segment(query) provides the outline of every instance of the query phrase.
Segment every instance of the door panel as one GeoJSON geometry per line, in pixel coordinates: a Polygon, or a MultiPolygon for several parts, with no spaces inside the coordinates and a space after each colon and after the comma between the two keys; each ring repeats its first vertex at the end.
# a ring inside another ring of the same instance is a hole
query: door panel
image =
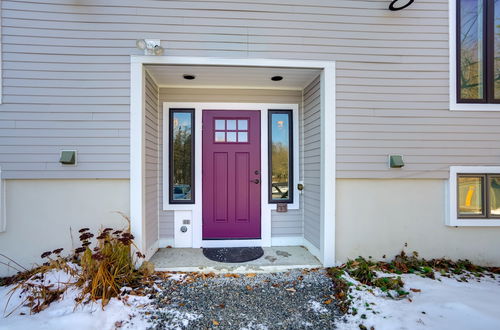
{"type": "Polygon", "coordinates": [[[202,154],[203,208],[203,239],[259,239],[261,231],[261,221],[260,146],[260,111],[233,111],[203,110],[203,150],[202,154]]]}

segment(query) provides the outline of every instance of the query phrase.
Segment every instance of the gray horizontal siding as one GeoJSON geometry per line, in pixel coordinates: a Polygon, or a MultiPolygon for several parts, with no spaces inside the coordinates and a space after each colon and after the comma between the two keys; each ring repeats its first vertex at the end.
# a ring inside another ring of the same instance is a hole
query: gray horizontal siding
{"type": "Polygon", "coordinates": [[[145,237],[146,249],[153,247],[154,243],[158,241],[159,237],[159,193],[159,163],[160,155],[158,145],[160,121],[158,115],[158,87],[153,80],[150,75],[146,73],[145,80],[145,89],[146,93],[145,104],[145,195],[145,237]]]}
{"type": "MultiPolygon", "coordinates": [[[[337,116],[337,176],[341,178],[446,178],[448,165],[483,165],[499,164],[500,160],[500,112],[449,112],[448,107],[448,1],[419,0],[403,11],[391,12],[387,10],[388,0],[331,1],[323,0],[276,0],[271,3],[249,0],[174,1],[90,0],[77,2],[66,0],[1,1],[3,103],[0,108],[0,165],[6,178],[129,178],[129,54],[141,54],[135,47],[135,40],[144,37],[161,39],[167,55],[326,60],[337,60],[336,94],[337,116]],[[79,153],[78,166],[60,166],[58,160],[61,149],[76,149],[79,153]],[[404,154],[407,166],[400,170],[389,170],[385,161],[388,154],[404,154]]],[[[308,143],[313,138],[305,133],[304,139],[308,143]]],[[[213,100],[217,98],[205,94],[204,99],[213,100]]]]}
{"type": "Polygon", "coordinates": [[[321,186],[320,181],[321,174],[320,167],[321,158],[320,160],[321,146],[320,141],[321,133],[320,129],[321,117],[320,108],[321,110],[320,77],[317,77],[311,84],[304,89],[303,100],[304,98],[303,129],[304,133],[303,140],[303,150],[304,154],[303,167],[303,173],[304,189],[303,196],[304,238],[319,249],[320,247],[320,212],[321,208],[320,197],[321,186]]]}
{"type": "MultiPolygon", "coordinates": [[[[276,103],[299,104],[299,112],[301,112],[302,96],[301,91],[267,90],[212,89],[163,88],[160,88],[159,95],[159,104],[160,120],[163,120],[163,102],[217,102],[240,103],[276,103]]],[[[271,222],[272,226],[271,233],[272,237],[301,237],[303,234],[303,220],[302,209],[297,210],[291,210],[287,213],[280,213],[272,212],[271,222]]],[[[164,239],[173,237],[174,223],[172,211],[164,211],[160,209],[160,237],[164,239]]],[[[163,150],[163,139],[160,139],[160,150],[163,150]]],[[[160,189],[160,195],[163,195],[163,189],[160,189]]],[[[160,132],[161,137],[164,132],[160,132]]]]}

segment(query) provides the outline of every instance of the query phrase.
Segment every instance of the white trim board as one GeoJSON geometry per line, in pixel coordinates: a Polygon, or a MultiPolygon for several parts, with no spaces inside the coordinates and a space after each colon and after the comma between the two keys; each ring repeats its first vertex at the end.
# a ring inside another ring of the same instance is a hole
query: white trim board
{"type": "Polygon", "coordinates": [[[500,166],[450,166],[450,173],[447,198],[448,196],[448,215],[445,222],[446,226],[466,227],[470,227],[474,226],[479,227],[500,226],[500,219],[474,219],[458,218],[457,213],[457,174],[467,174],[465,173],[480,174],[486,173],[495,174],[500,174],[500,166]]]}
{"type": "Polygon", "coordinates": [[[457,111],[500,111],[500,104],[457,103],[457,83],[456,79],[457,69],[456,42],[457,44],[456,33],[457,16],[456,7],[456,0],[449,0],[449,82],[450,110],[457,111]]]}
{"type": "MultiPolygon", "coordinates": [[[[163,102],[163,109],[163,188],[163,210],[168,211],[176,211],[183,210],[192,211],[192,229],[193,239],[192,248],[210,247],[267,246],[271,246],[271,212],[276,209],[276,204],[269,204],[268,198],[268,110],[279,109],[292,109],[294,132],[298,132],[299,124],[298,104],[252,103],[220,103],[200,102],[196,103],[186,102],[163,102]],[[203,189],[202,174],[202,114],[204,110],[215,110],[238,111],[253,110],[260,111],[261,125],[261,239],[253,240],[202,240],[202,193],[203,189]],[[169,139],[169,112],[170,108],[195,108],[195,115],[195,156],[195,204],[169,204],[169,156],[168,151],[169,139]]],[[[293,134],[293,154],[294,160],[293,164],[294,182],[299,183],[299,134],[293,134]]],[[[297,184],[294,184],[294,203],[289,205],[289,209],[299,209],[300,201],[300,192],[297,188],[297,184]]],[[[176,227],[174,229],[174,238],[179,234],[176,227]]]]}
{"type": "Polygon", "coordinates": [[[145,232],[144,223],[145,200],[144,193],[144,140],[145,136],[144,127],[144,65],[151,64],[185,65],[226,66],[301,68],[321,69],[321,107],[322,121],[321,164],[321,208],[320,212],[321,228],[321,246],[318,257],[326,268],[335,265],[335,182],[336,165],[335,154],[336,150],[335,129],[335,61],[316,61],[300,60],[232,58],[198,57],[152,56],[131,56],[131,95],[130,122],[131,132],[130,177],[131,229],[137,240],[136,244],[141,251],[145,251],[145,243],[144,236],[145,232]],[[329,128],[326,132],[325,127],[329,128]]]}

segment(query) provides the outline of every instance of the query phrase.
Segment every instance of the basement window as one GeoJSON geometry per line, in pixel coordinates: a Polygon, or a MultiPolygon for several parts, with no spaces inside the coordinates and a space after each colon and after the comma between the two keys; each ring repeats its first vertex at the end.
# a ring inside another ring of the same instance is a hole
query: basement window
{"type": "Polygon", "coordinates": [[[496,167],[452,167],[450,171],[450,187],[451,205],[449,225],[462,226],[477,226],[500,225],[500,168],[496,167]]]}
{"type": "Polygon", "coordinates": [[[169,114],[169,204],[193,204],[195,200],[194,191],[194,109],[170,109],[169,114]]]}

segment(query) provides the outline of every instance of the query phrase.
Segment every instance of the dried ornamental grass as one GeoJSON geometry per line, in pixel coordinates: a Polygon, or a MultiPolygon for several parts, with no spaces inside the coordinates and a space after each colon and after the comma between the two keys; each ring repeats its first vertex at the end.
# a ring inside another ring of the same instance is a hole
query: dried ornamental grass
{"type": "MultiPolygon", "coordinates": [[[[120,214],[128,221],[129,225],[126,230],[117,230],[115,231],[111,228],[106,228],[100,232],[96,238],[97,244],[91,251],[90,244],[90,239],[95,236],[89,232],[89,228],[83,228],[80,232],[81,247],[75,250],[76,253],[80,254],[80,261],[81,271],[77,285],[82,288],[82,293],[78,302],[101,300],[103,308],[109,302],[110,298],[117,296],[120,292],[120,288],[137,280],[142,274],[135,269],[134,259],[131,254],[131,249],[134,245],[133,241],[134,237],[130,232],[130,219],[121,213],[120,214]]],[[[136,252],[136,256],[140,258],[145,258],[140,252],[136,252]]]]}
{"type": "Polygon", "coordinates": [[[86,227],[79,230],[80,247],[75,250],[73,255],[65,258],[61,257],[62,248],[45,252],[40,256],[48,261],[42,265],[31,270],[26,270],[12,278],[12,283],[18,283],[11,291],[11,298],[14,293],[20,293],[26,297],[18,307],[24,306],[30,308],[30,313],[37,313],[48,307],[54,301],[58,300],[69,286],[75,286],[81,288],[81,293],[77,299],[77,304],[93,302],[100,300],[103,308],[108,304],[111,298],[119,295],[122,287],[138,285],[142,277],[146,275],[146,270],[135,270],[135,257],[144,258],[143,254],[137,251],[135,256],[131,255],[134,237],[130,232],[130,222],[129,218],[120,213],[128,223],[128,227],[123,230],[114,230],[110,228],[106,228],[100,231],[97,237],[86,227]],[[45,282],[44,275],[51,271],[63,271],[72,279],[72,283],[60,283],[56,285],[45,282]]]}

